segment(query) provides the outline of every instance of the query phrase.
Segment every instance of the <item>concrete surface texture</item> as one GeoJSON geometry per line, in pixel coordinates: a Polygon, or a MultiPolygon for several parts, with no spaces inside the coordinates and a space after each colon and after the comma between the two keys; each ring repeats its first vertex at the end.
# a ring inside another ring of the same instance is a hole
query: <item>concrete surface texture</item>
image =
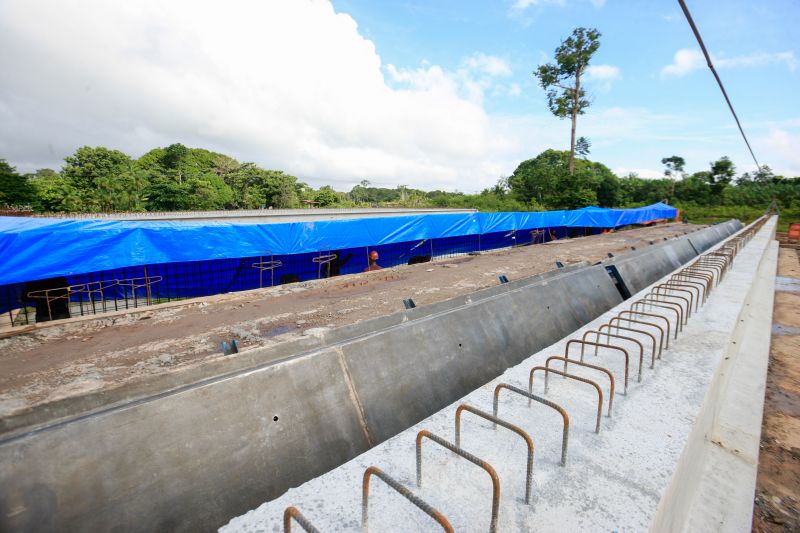
{"type": "MultiPolygon", "coordinates": [[[[434,304],[340,328],[279,346],[246,352],[178,376],[165,376],[156,390],[111,391],[36,412],[16,420],[3,419],[5,430],[0,439],[0,529],[20,530],[43,529],[110,530],[122,524],[135,531],[206,529],[224,524],[229,518],[331,469],[428,416],[621,302],[621,296],[603,267],[576,265],[434,304]]],[[[594,415],[584,409],[594,401],[586,389],[565,389],[573,427],[569,457],[596,452],[580,435],[594,428],[594,415]]],[[[547,468],[557,463],[559,419],[543,419],[553,434],[534,431],[537,444],[537,486],[567,470],[547,468]]],[[[663,447],[658,438],[623,432],[630,440],[626,446],[663,447]]],[[[650,407],[634,400],[625,404],[649,423],[650,407]]],[[[504,397],[500,415],[523,408],[525,402],[504,397]]],[[[621,369],[619,356],[601,353],[598,360],[608,360],[618,376],[621,369]]],[[[479,442],[472,432],[478,426],[469,420],[464,433],[465,442],[479,442]]],[[[652,255],[676,245],[673,239],[651,247],[652,255]]],[[[503,457],[519,457],[513,438],[503,457]]],[[[396,455],[397,449],[378,447],[374,453],[396,455]]],[[[599,437],[616,424],[616,411],[599,437]]],[[[603,448],[619,456],[613,440],[603,448]]],[[[456,489],[466,491],[470,484],[466,478],[456,489]]],[[[642,253],[639,260],[647,261],[650,254],[642,253]]],[[[666,400],[656,399],[663,410],[666,400]]]]}
{"type": "MultiPolygon", "coordinates": [[[[531,505],[524,504],[526,443],[516,435],[503,429],[492,430],[491,423],[465,414],[461,438],[464,449],[493,465],[501,481],[499,531],[665,531],[696,530],[699,508],[693,494],[712,507],[700,510],[728,525],[742,524],[743,516],[734,516],[742,506],[751,508],[753,492],[750,468],[731,471],[729,482],[742,487],[720,499],[703,488],[714,480],[701,475],[717,456],[705,461],[712,439],[736,446],[742,457],[735,458],[753,467],[752,422],[760,409],[740,402],[759,404],[762,399],[737,395],[743,374],[751,373],[748,394],[757,394],[765,353],[762,334],[746,345],[747,354],[736,347],[753,319],[760,320],[771,311],[762,299],[771,268],[774,275],[773,218],[739,254],[732,269],[651,370],[645,363],[642,381],[637,383],[634,369],[627,395],[622,395],[622,358],[611,350],[601,349],[597,356],[588,355],[588,361],[610,368],[618,380],[612,416],[603,416],[599,434],[594,432],[598,394],[584,383],[552,377],[548,399],[561,405],[569,414],[568,464],[561,466],[562,416],[538,402],[529,408],[524,397],[503,391],[498,406],[499,416],[529,432],[535,441],[534,494],[531,505]],[[686,490],[691,476],[698,491],[686,490]],[[731,419],[731,412],[744,415],[741,420],[731,419]],[[736,437],[741,423],[747,434],[736,437]]],[[[564,338],[421,422],[332,471],[294,489],[279,498],[232,520],[222,531],[281,531],[283,509],[295,504],[309,520],[323,531],[357,531],[361,525],[361,478],[365,468],[374,464],[407,486],[448,518],[457,531],[481,531],[489,527],[492,490],[487,473],[428,440],[422,448],[422,487],[415,487],[415,435],[422,428],[454,442],[454,410],[464,402],[491,413],[494,387],[503,381],[526,390],[531,367],[543,364],[548,356],[564,354],[564,338]]],[[[387,487],[375,481],[370,498],[369,526],[382,531],[437,530],[433,521],[387,487]]],[[[629,304],[624,303],[597,318],[568,338],[579,338],[585,330],[595,329],[629,304]]],[[[534,393],[543,395],[542,381],[535,382],[534,393]]],[[[575,367],[572,371],[590,377],[589,371],[575,367]]],[[[607,394],[606,381],[598,379],[607,394]]]]}

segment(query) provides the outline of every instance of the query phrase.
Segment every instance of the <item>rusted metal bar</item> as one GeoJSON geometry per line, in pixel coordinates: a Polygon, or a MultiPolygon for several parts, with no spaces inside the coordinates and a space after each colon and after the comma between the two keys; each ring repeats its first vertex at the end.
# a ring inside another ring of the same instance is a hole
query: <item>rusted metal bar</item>
{"type": "Polygon", "coordinates": [[[651,292],[649,292],[635,302],[633,303],[639,303],[643,305],[651,305],[651,307],[658,307],[664,309],[670,309],[676,313],[677,327],[675,332],[682,331],[682,327],[686,322],[683,306],[675,302],[659,299],[651,292]]]}
{"type": "Polygon", "coordinates": [[[657,329],[659,334],[658,343],[658,352],[657,359],[660,359],[664,344],[665,333],[664,328],[657,323],[634,319],[629,316],[625,317],[621,314],[611,319],[608,324],[613,326],[615,322],[618,324],[624,320],[629,326],[633,323],[652,327],[657,329]]]}
{"type": "MultiPolygon", "coordinates": [[[[545,367],[549,368],[549,364],[551,360],[565,361],[565,363],[570,363],[602,372],[606,374],[610,381],[609,394],[608,417],[612,417],[612,409],[615,390],[615,381],[612,372],[604,367],[570,359],[560,356],[549,356],[545,363],[545,367]]],[[[547,389],[547,372],[546,375],[546,391],[547,389]]]]}
{"type": "Polygon", "coordinates": [[[494,468],[487,462],[465,451],[459,447],[434,434],[427,430],[422,430],[417,434],[416,441],[416,463],[417,485],[421,487],[422,473],[422,442],[423,438],[427,438],[485,470],[489,475],[492,481],[493,490],[490,529],[491,533],[496,532],[500,498],[500,481],[494,468]]]}
{"type": "MultiPolygon", "coordinates": [[[[649,332],[640,329],[622,326],[618,322],[615,326],[611,322],[601,325],[598,329],[598,333],[603,333],[604,328],[610,331],[612,327],[618,331],[621,330],[629,331],[649,336],[651,340],[652,346],[651,368],[654,368],[654,363],[657,355],[656,348],[656,343],[655,336],[649,332]]],[[[599,335],[596,340],[599,340],[599,335]]],[[[623,338],[630,338],[628,337],[620,337],[623,338]]],[[[618,319],[620,317],[614,317],[618,319]]]]}
{"type": "MultiPolygon", "coordinates": [[[[574,344],[577,344],[603,347],[622,352],[625,358],[624,373],[624,390],[623,395],[627,394],[629,370],[629,355],[628,350],[619,346],[602,343],[572,339],[567,342],[567,344],[565,348],[564,357],[568,359],[570,346],[574,344]]],[[[565,361],[565,372],[567,365],[565,361]]]]}
{"type": "Polygon", "coordinates": [[[697,265],[693,264],[688,266],[680,270],[683,272],[689,272],[707,275],[711,280],[712,285],[715,287],[719,284],[720,280],[719,272],[713,268],[707,268],[701,264],[697,265]]]}
{"type": "Polygon", "coordinates": [[[527,432],[517,426],[467,404],[460,404],[456,410],[455,415],[455,445],[460,448],[461,446],[461,418],[463,411],[467,411],[492,422],[496,425],[502,426],[516,433],[523,438],[528,448],[527,461],[526,484],[525,503],[529,505],[532,491],[534,452],[534,442],[527,432]]]}
{"type": "Polygon", "coordinates": [[[494,393],[493,408],[493,413],[496,418],[498,413],[499,401],[499,394],[502,389],[506,389],[536,401],[554,409],[561,414],[563,420],[562,445],[561,466],[566,466],[569,434],[569,417],[567,413],[562,407],[555,403],[519,388],[505,383],[501,383],[496,386],[494,393]]]}
{"type": "Polygon", "coordinates": [[[688,323],[688,319],[691,314],[691,304],[689,299],[682,296],[671,294],[655,287],[644,296],[651,297],[659,301],[663,299],[664,303],[673,303],[679,306],[681,310],[684,324],[688,323]],[[666,299],[669,298],[679,301],[671,301],[666,299]],[[684,303],[686,307],[682,307],[684,303]]]}
{"type": "Polygon", "coordinates": [[[698,282],[679,280],[671,277],[661,285],[668,287],[675,287],[680,288],[691,293],[694,303],[695,313],[699,310],[700,305],[705,304],[704,286],[698,282]]]}
{"type": "Polygon", "coordinates": [[[322,265],[330,263],[337,258],[337,254],[333,253],[334,254],[321,254],[317,257],[312,258],[312,262],[317,263],[318,265],[318,279],[321,279],[321,273],[322,265]]]}
{"type": "Polygon", "coordinates": [[[695,286],[701,294],[703,305],[706,301],[709,293],[710,293],[711,287],[708,279],[703,276],[686,272],[680,271],[670,276],[669,281],[695,286]]]}
{"type": "MultiPolygon", "coordinates": [[[[593,330],[585,332],[581,340],[586,341],[587,336],[594,334],[595,336],[595,342],[599,343],[601,334],[602,335],[606,336],[606,344],[610,344],[612,337],[630,341],[636,343],[639,348],[639,360],[638,381],[641,381],[643,358],[644,348],[641,342],[637,339],[629,336],[625,336],[608,332],[604,332],[593,330]]],[[[581,360],[583,360],[585,348],[585,344],[581,344],[581,360]]],[[[598,356],[599,345],[595,344],[594,346],[595,350],[595,356],[598,356]]]]}
{"type": "Polygon", "coordinates": [[[447,518],[440,512],[415,495],[406,487],[375,466],[370,466],[364,472],[362,484],[362,531],[366,533],[368,530],[368,507],[370,480],[373,475],[384,481],[388,485],[436,521],[442,528],[446,532],[453,533],[454,530],[447,518]]]}
{"type": "MultiPolygon", "coordinates": [[[[601,424],[603,400],[603,394],[599,385],[592,380],[576,375],[550,368],[546,366],[536,366],[531,369],[529,376],[529,394],[533,395],[533,386],[535,371],[537,370],[541,370],[545,371],[545,394],[547,394],[548,386],[548,376],[550,372],[572,379],[592,385],[596,390],[598,394],[598,403],[595,432],[599,434],[601,424]]],[[[531,404],[531,399],[529,398],[529,407],[531,404]]]]}
{"type": "Polygon", "coordinates": [[[651,312],[653,307],[656,307],[672,311],[676,313],[676,328],[674,334],[674,338],[677,339],[678,332],[682,329],[681,311],[670,305],[667,303],[644,297],[631,304],[631,310],[635,310],[642,306],[649,306],[651,312]]]}
{"type": "Polygon", "coordinates": [[[689,289],[673,285],[668,282],[656,285],[652,288],[652,292],[660,293],[663,291],[668,291],[668,293],[677,292],[688,295],[687,297],[682,297],[683,300],[687,300],[688,312],[689,319],[693,310],[697,311],[696,305],[699,304],[699,301],[696,302],[695,297],[696,293],[689,289]]]}
{"type": "Polygon", "coordinates": [[[291,533],[291,522],[293,518],[307,533],[319,533],[319,530],[304,517],[296,507],[290,506],[285,509],[283,518],[284,524],[284,533],[291,533]]]}
{"type": "Polygon", "coordinates": [[[259,287],[263,289],[263,274],[265,270],[270,270],[271,281],[270,286],[274,286],[274,270],[283,266],[282,260],[274,260],[274,256],[270,251],[266,255],[270,257],[270,261],[264,261],[263,256],[259,257],[259,261],[252,264],[251,267],[259,270],[259,287]]]}
{"type": "MultiPolygon", "coordinates": [[[[629,315],[632,316],[644,316],[662,320],[665,322],[666,326],[665,347],[668,351],[669,347],[669,342],[670,336],[671,324],[668,318],[660,314],[650,313],[643,311],[624,310],[619,312],[617,316],[621,317],[629,315]]],[[[677,338],[677,332],[676,335],[677,338]]]]}

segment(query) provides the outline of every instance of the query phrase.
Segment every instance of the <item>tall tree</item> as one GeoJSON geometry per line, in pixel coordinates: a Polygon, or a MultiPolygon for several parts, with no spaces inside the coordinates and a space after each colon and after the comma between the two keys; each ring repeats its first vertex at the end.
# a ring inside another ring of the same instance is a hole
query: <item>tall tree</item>
{"type": "Polygon", "coordinates": [[[599,39],[601,35],[596,29],[588,29],[581,27],[574,29],[571,36],[564,40],[555,51],[555,63],[549,63],[538,67],[534,74],[538,78],[540,86],[547,92],[548,106],[552,113],[559,118],[571,117],[571,130],[570,151],[568,169],[571,176],[574,172],[574,157],[575,153],[577,116],[584,113],[590,102],[581,86],[581,77],[584,73],[593,55],[600,46],[599,39]]]}
{"type": "Polygon", "coordinates": [[[675,155],[661,159],[661,163],[665,165],[664,175],[672,181],[670,198],[674,197],[675,189],[674,181],[675,177],[679,175],[683,178],[683,172],[685,165],[685,159],[676,155],[675,155]]]}
{"type": "Polygon", "coordinates": [[[35,200],[36,194],[28,179],[28,177],[17,173],[15,168],[9,164],[4,159],[0,159],[0,205],[17,206],[25,206],[29,205],[35,200]]]}
{"type": "Polygon", "coordinates": [[[670,178],[677,175],[682,175],[685,165],[685,161],[682,157],[675,155],[661,159],[661,163],[666,166],[664,173],[666,177],[670,178]]]}

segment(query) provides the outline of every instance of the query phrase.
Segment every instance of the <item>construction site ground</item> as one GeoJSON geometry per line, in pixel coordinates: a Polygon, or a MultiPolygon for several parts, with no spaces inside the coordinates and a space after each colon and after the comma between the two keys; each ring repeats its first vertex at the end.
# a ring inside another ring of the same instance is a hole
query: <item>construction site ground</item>
{"type": "Polygon", "coordinates": [[[773,316],[773,326],[764,410],[753,523],[753,531],[770,533],[800,531],[800,258],[797,247],[786,247],[780,248],[773,316]]]}
{"type": "MultiPolygon", "coordinates": [[[[665,224],[655,226],[473,255],[436,260],[430,263],[384,269],[379,271],[158,305],[136,311],[65,320],[19,332],[3,332],[0,339],[0,418],[37,406],[94,391],[105,390],[167,372],[174,372],[222,357],[220,346],[222,340],[236,339],[240,351],[315,334],[322,328],[332,328],[402,311],[404,298],[413,298],[417,305],[430,304],[498,284],[498,276],[505,275],[512,281],[554,269],[556,260],[568,264],[583,261],[596,262],[606,258],[609,252],[617,255],[700,229],[699,225],[665,224]]],[[[798,392],[796,375],[791,389],[798,392]]],[[[800,444],[795,443],[793,455],[800,449],[800,444]]],[[[794,355],[798,350],[795,336],[794,355]]]]}

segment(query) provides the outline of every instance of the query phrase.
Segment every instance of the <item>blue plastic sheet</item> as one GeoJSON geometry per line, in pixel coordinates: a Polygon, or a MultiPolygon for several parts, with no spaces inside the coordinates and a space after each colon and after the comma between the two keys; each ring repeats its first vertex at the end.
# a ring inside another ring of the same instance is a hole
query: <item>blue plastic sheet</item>
{"type": "Polygon", "coordinates": [[[607,209],[591,207],[573,211],[439,214],[376,218],[272,224],[241,224],[227,223],[106,221],[8,217],[0,217],[0,286],[60,276],[69,276],[136,266],[252,257],[266,255],[289,255],[417,242],[427,239],[454,239],[480,235],[503,240],[509,232],[549,228],[612,228],[676,217],[676,209],[662,203],[634,209],[607,209]]]}

